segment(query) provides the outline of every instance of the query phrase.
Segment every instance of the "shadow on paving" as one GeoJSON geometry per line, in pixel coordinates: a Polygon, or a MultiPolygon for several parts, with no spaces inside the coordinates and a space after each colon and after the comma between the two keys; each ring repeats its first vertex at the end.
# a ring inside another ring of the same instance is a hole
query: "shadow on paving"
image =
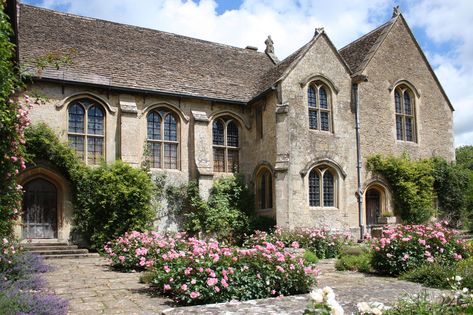
{"type": "MultiPolygon", "coordinates": [[[[48,281],[49,287],[57,294],[69,300],[70,304],[69,314],[167,314],[171,315],[198,314],[262,314],[302,314],[308,302],[308,295],[301,295],[286,297],[255,300],[241,302],[235,301],[216,304],[186,307],[176,307],[170,299],[158,296],[156,290],[145,284],[139,283],[140,273],[124,273],[111,270],[106,261],[100,258],[49,260],[48,263],[53,267],[53,271],[45,274],[44,278],[48,281]]],[[[412,283],[391,278],[345,271],[345,272],[336,271],[334,266],[335,260],[322,260],[318,265],[321,270],[318,282],[320,287],[329,286],[334,289],[337,299],[344,308],[347,315],[356,310],[356,304],[360,302],[381,302],[388,305],[393,303],[406,294],[414,294],[426,290],[434,296],[438,296],[445,291],[433,289],[427,289],[418,284],[412,283]]]]}

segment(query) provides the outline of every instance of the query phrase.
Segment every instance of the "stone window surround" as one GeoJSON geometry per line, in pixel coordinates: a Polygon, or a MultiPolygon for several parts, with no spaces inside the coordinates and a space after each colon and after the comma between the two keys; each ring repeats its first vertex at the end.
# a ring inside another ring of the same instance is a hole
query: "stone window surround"
{"type": "Polygon", "coordinates": [[[176,153],[176,168],[167,168],[161,167],[157,168],[152,166],[151,169],[156,170],[180,170],[181,165],[180,160],[181,154],[180,150],[181,146],[181,115],[174,110],[168,106],[154,106],[146,111],[145,119],[146,123],[146,143],[160,144],[161,150],[160,149],[161,155],[160,159],[161,163],[161,166],[163,166],[164,160],[164,144],[177,144],[176,153]],[[161,134],[161,140],[153,139],[149,139],[147,134],[148,126],[148,116],[153,113],[158,113],[161,118],[161,124],[160,128],[161,134]],[[171,115],[174,119],[176,123],[176,141],[164,140],[164,119],[166,115],[171,115]],[[164,111],[167,113],[165,115],[161,116],[160,111],[164,111]]]}
{"type": "Polygon", "coordinates": [[[242,131],[240,118],[239,119],[231,114],[226,113],[221,115],[216,116],[216,115],[213,116],[210,125],[211,130],[212,152],[212,167],[214,173],[226,173],[230,174],[234,171],[229,170],[228,163],[229,162],[228,155],[228,151],[231,150],[237,151],[238,157],[238,168],[239,170],[240,159],[241,137],[241,131],[242,131]],[[224,127],[223,129],[224,133],[223,135],[224,143],[223,145],[215,145],[213,142],[213,127],[214,123],[219,120],[222,122],[224,127]],[[237,128],[238,136],[237,140],[238,142],[238,147],[228,146],[227,143],[228,140],[227,135],[227,127],[232,121],[237,128]],[[224,171],[216,171],[215,169],[214,148],[224,148],[224,171]]]}
{"type": "Polygon", "coordinates": [[[338,210],[339,202],[339,178],[338,173],[336,169],[326,164],[320,164],[313,167],[308,171],[307,176],[308,174],[306,181],[307,185],[306,193],[307,191],[307,202],[310,209],[319,209],[324,210],[331,209],[338,210]],[[309,180],[310,174],[314,171],[318,172],[319,178],[319,198],[320,206],[310,206],[310,200],[309,191],[310,189],[309,184],[309,180]],[[324,189],[323,185],[324,181],[323,176],[326,172],[330,172],[333,178],[333,206],[324,206],[324,189]]]}
{"type": "MultiPolygon", "coordinates": [[[[68,137],[71,136],[82,136],[84,139],[84,157],[83,159],[86,164],[89,165],[88,158],[88,143],[87,141],[89,137],[95,137],[103,139],[103,150],[102,157],[105,161],[107,154],[106,146],[107,142],[107,114],[108,106],[104,106],[101,101],[87,95],[82,95],[84,96],[80,98],[81,94],[77,94],[72,97],[67,98],[71,101],[67,104],[67,124],[66,128],[68,137]],[[82,100],[89,100],[94,104],[87,107],[96,106],[102,110],[103,116],[103,135],[90,135],[88,132],[88,112],[89,108],[84,107],[83,104],[79,103],[82,100]],[[78,104],[83,109],[84,113],[84,133],[69,132],[69,111],[72,105],[78,104]]],[[[59,107],[56,105],[57,108],[61,108],[59,107]]],[[[92,165],[97,165],[95,164],[89,164],[92,165]]]]}
{"type": "Polygon", "coordinates": [[[417,126],[417,113],[416,106],[418,102],[417,101],[416,95],[410,87],[403,83],[402,83],[393,88],[393,96],[395,112],[395,121],[396,137],[396,141],[400,141],[410,143],[418,143],[417,126]],[[406,131],[406,119],[408,118],[412,119],[412,140],[407,140],[406,131]],[[404,110],[405,98],[406,92],[410,100],[411,114],[406,114],[404,110]],[[402,130],[401,139],[398,139],[397,134],[397,121],[398,117],[402,119],[401,126],[402,130]],[[400,113],[397,112],[396,107],[396,93],[399,93],[400,97],[400,113]]]}

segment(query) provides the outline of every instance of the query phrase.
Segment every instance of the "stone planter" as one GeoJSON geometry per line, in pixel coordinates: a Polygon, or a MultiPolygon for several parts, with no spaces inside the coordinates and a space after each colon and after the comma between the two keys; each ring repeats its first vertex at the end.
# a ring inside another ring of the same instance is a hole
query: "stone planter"
{"type": "Polygon", "coordinates": [[[395,216],[389,216],[387,217],[378,217],[378,224],[396,224],[397,222],[397,217],[395,216]]]}

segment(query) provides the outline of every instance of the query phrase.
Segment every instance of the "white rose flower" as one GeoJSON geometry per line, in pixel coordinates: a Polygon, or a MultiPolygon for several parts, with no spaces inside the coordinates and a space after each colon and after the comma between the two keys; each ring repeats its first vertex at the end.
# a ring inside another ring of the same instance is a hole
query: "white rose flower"
{"type": "Polygon", "coordinates": [[[310,297],[314,302],[318,303],[322,303],[324,300],[324,298],[323,293],[321,289],[317,289],[310,292],[310,297]]]}
{"type": "Polygon", "coordinates": [[[324,287],[322,291],[323,291],[324,296],[324,300],[328,302],[328,300],[335,300],[335,295],[332,289],[333,288],[328,287],[324,287]]]}
{"type": "Polygon", "coordinates": [[[464,279],[460,276],[455,276],[455,281],[459,282],[463,280],[464,279]]]}
{"type": "Polygon", "coordinates": [[[329,300],[332,302],[329,305],[331,309],[331,315],[344,315],[344,311],[340,304],[339,304],[334,300],[329,300]]]}
{"type": "Polygon", "coordinates": [[[367,313],[371,312],[371,308],[369,304],[366,302],[362,302],[357,304],[358,311],[361,313],[367,313]]]}

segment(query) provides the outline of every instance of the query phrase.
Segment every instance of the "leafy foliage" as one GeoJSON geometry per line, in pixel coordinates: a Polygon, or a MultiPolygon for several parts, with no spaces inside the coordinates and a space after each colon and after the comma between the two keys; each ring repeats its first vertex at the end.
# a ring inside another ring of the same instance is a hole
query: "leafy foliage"
{"type": "Polygon", "coordinates": [[[433,174],[434,178],[434,187],[439,203],[440,217],[447,220],[450,224],[457,225],[460,223],[466,208],[467,196],[466,192],[470,184],[469,171],[459,164],[452,164],[441,158],[433,158],[434,168],[433,174]]]}
{"type": "Polygon", "coordinates": [[[277,227],[273,233],[269,233],[261,231],[256,231],[244,242],[244,246],[262,245],[266,242],[281,244],[288,247],[301,248],[312,251],[319,259],[334,258],[338,256],[342,247],[351,243],[350,236],[349,234],[332,233],[324,229],[310,228],[302,228],[290,230],[277,227]]]}
{"type": "Polygon", "coordinates": [[[409,159],[409,157],[405,155],[401,157],[383,157],[379,155],[375,155],[368,160],[368,169],[375,173],[381,174],[384,178],[388,180],[393,192],[395,204],[395,214],[399,215],[405,223],[424,223],[428,221],[434,213],[432,205],[434,177],[433,176],[433,162],[429,160],[414,161],[409,159]]]}
{"type": "Polygon", "coordinates": [[[136,169],[120,161],[115,162],[111,165],[102,165],[96,168],[89,168],[77,157],[74,151],[65,144],[60,142],[55,133],[45,124],[38,124],[29,127],[25,132],[26,140],[27,158],[30,164],[38,163],[49,164],[56,168],[70,181],[74,197],[75,228],[92,248],[102,248],[103,244],[129,230],[143,230],[149,228],[154,218],[154,213],[150,206],[150,201],[153,185],[148,174],[140,169],[136,169]]]}
{"type": "MultiPolygon", "coordinates": [[[[14,44],[9,41],[13,33],[8,17],[4,11],[5,7],[5,3],[0,0],[0,218],[0,236],[8,236],[12,234],[14,221],[18,218],[21,199],[21,187],[16,186],[16,176],[20,169],[24,169],[25,165],[23,160],[24,146],[23,130],[29,122],[27,115],[29,107],[29,103],[25,102],[24,104],[12,100],[12,96],[20,88],[20,82],[14,67],[14,44]]],[[[24,100],[29,102],[29,98],[24,100]]]]}
{"type": "Polygon", "coordinates": [[[464,241],[459,240],[455,231],[438,223],[432,226],[416,225],[399,225],[395,227],[385,227],[380,238],[374,239],[372,243],[373,253],[372,266],[379,273],[391,275],[397,275],[412,269],[425,263],[438,263],[451,266],[456,262],[469,257],[470,253],[464,241]]]}
{"type": "Polygon", "coordinates": [[[157,292],[170,297],[179,304],[186,305],[222,302],[234,299],[243,300],[308,292],[311,286],[315,284],[315,280],[318,270],[306,264],[300,256],[285,250],[284,245],[280,246],[268,243],[263,246],[257,245],[248,249],[243,249],[223,246],[214,240],[204,241],[193,238],[187,238],[182,234],[177,234],[173,236],[164,236],[154,232],[148,233],[139,233],[134,231],[110,243],[105,247],[105,251],[116,268],[128,269],[134,266],[151,270],[141,279],[156,287],[157,292]]]}
{"type": "Polygon", "coordinates": [[[208,201],[203,200],[199,194],[198,184],[194,182],[189,183],[187,187],[186,204],[180,209],[180,213],[184,218],[184,229],[188,232],[194,235],[201,233],[215,238],[228,243],[236,243],[241,242],[245,234],[250,232],[251,227],[256,217],[254,211],[254,198],[240,176],[221,177],[214,182],[208,201]]]}
{"type": "Polygon", "coordinates": [[[463,217],[465,224],[463,225],[473,231],[473,146],[463,146],[456,149],[456,155],[457,165],[465,170],[468,175],[469,179],[469,183],[465,188],[465,196],[464,198],[465,202],[465,206],[464,210],[463,217]]]}
{"type": "Polygon", "coordinates": [[[155,215],[150,205],[151,196],[153,185],[150,177],[143,170],[135,168],[121,161],[117,161],[110,165],[103,164],[99,167],[89,170],[87,178],[81,180],[81,190],[77,192],[77,207],[81,211],[75,211],[75,221],[76,227],[86,239],[90,240],[92,248],[100,249],[107,242],[130,230],[143,231],[150,228],[155,215]]]}

